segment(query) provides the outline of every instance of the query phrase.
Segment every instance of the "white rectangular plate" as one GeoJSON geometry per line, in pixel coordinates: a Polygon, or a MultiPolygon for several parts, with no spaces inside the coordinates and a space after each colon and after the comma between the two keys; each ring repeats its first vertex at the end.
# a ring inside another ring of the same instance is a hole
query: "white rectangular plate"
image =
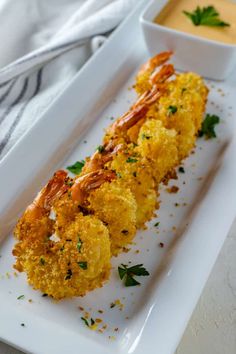
{"type": "Polygon", "coordinates": [[[14,262],[11,252],[13,244],[12,228],[18,216],[55,170],[68,165],[91,154],[100,143],[103,135],[103,129],[111,123],[111,117],[117,117],[126,111],[134,100],[135,94],[130,89],[139,66],[148,59],[138,20],[142,4],[115,33],[99,52],[88,62],[65,91],[42,116],[38,122],[10,152],[0,164],[0,225],[1,229],[0,266],[0,339],[33,354],[94,353],[98,354],[115,353],[152,353],[169,354],[174,352],[214,263],[235,215],[236,205],[236,166],[234,162],[236,154],[234,115],[236,111],[235,100],[236,76],[224,83],[206,82],[211,89],[207,111],[221,116],[221,122],[217,128],[217,138],[209,141],[199,139],[195,152],[184,162],[185,174],[180,174],[178,180],[169,183],[180,187],[178,194],[168,194],[165,187],[161,188],[161,206],[158,219],[149,222],[147,230],[138,232],[130,251],[112,259],[113,268],[110,281],[102,288],[92,292],[83,298],[55,302],[30,288],[23,274],[15,276],[12,266],[14,262]],[[141,287],[125,288],[118,278],[117,265],[130,262],[134,264],[143,263],[150,273],[149,277],[141,278],[141,287]],[[89,313],[90,317],[103,319],[100,327],[108,325],[103,333],[89,330],[80,319],[84,315],[79,306],[89,313]],[[110,308],[110,304],[118,299],[122,305],[110,308]],[[158,228],[153,225],[157,220],[161,222],[158,228]],[[16,300],[21,295],[25,295],[24,299],[16,300]],[[164,242],[164,248],[159,247],[160,242],[164,242]]]}

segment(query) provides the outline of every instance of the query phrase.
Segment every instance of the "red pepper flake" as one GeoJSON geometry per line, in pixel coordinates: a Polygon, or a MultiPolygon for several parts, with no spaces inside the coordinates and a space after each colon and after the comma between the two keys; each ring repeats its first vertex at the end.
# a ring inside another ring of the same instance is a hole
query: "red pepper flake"
{"type": "Polygon", "coordinates": [[[98,312],[102,314],[104,312],[102,310],[98,310],[98,312]]]}
{"type": "Polygon", "coordinates": [[[84,311],[84,308],[80,306],[78,307],[80,311],[84,311]]]}
{"type": "Polygon", "coordinates": [[[115,328],[114,330],[116,333],[119,329],[120,328],[115,328]]]}
{"type": "Polygon", "coordinates": [[[159,245],[160,248],[163,248],[164,247],[164,243],[160,242],[159,245]]]}

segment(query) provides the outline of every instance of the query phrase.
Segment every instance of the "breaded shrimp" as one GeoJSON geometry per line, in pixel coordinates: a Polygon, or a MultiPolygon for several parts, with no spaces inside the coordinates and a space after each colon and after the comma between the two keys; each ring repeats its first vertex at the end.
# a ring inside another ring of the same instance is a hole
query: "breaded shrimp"
{"type": "Polygon", "coordinates": [[[170,81],[166,81],[174,72],[169,65],[164,65],[157,73],[155,70],[159,65],[159,60],[161,63],[169,58],[171,53],[161,53],[161,55],[150,59],[140,70],[137,76],[135,88],[139,95],[143,95],[146,89],[149,89],[153,82],[158,83],[165,81],[165,90],[160,98],[153,104],[149,108],[144,120],[149,119],[154,119],[161,120],[165,128],[175,130],[177,134],[177,145],[179,157],[179,163],[183,159],[188,156],[190,152],[195,145],[197,135],[202,123],[207,98],[208,90],[201,77],[194,73],[185,73],[177,75],[175,79],[170,81]]]}
{"type": "Polygon", "coordinates": [[[106,224],[109,231],[111,245],[111,253],[115,256],[126,248],[132,241],[136,233],[136,214],[137,204],[134,196],[129,189],[116,182],[105,183],[99,188],[91,192],[88,199],[89,205],[89,209],[101,220],[106,224]]]}
{"type": "Polygon", "coordinates": [[[110,270],[110,242],[108,229],[96,216],[92,215],[84,216],[77,207],[77,213],[74,209],[74,203],[68,194],[68,187],[66,177],[67,174],[63,171],[59,171],[54,176],[38,195],[35,200],[27,209],[15,228],[15,235],[18,241],[14,248],[13,253],[17,258],[15,269],[26,272],[28,281],[35,289],[39,289],[56,299],[60,299],[65,297],[80,296],[85,295],[86,292],[103,285],[104,281],[108,279],[110,270]],[[59,210],[73,211],[73,218],[59,218],[55,220],[50,219],[50,209],[55,206],[56,215],[59,210]]]}
{"type": "Polygon", "coordinates": [[[193,73],[186,73],[173,76],[175,72],[173,65],[166,63],[172,53],[164,52],[152,58],[142,66],[137,76],[135,87],[138,94],[138,99],[123,116],[119,117],[107,130],[101,148],[87,159],[80,175],[71,180],[64,171],[58,171],[38,195],[32,204],[28,207],[15,228],[15,235],[18,241],[12,253],[17,257],[15,269],[26,272],[29,282],[35,289],[39,289],[56,299],[75,296],[82,296],[87,292],[103,285],[109,276],[111,255],[116,255],[126,248],[132,241],[138,228],[142,228],[155,214],[155,210],[159,207],[158,198],[158,186],[160,182],[164,183],[174,176],[174,168],[188,155],[195,144],[196,138],[201,125],[206,103],[208,91],[201,77],[193,73]]]}
{"type": "Polygon", "coordinates": [[[170,170],[176,167],[178,163],[178,157],[177,140],[176,131],[172,129],[167,129],[163,126],[162,122],[154,119],[148,119],[141,127],[139,133],[136,150],[144,157],[149,160],[149,163],[152,169],[152,173],[158,186],[159,182],[160,183],[170,170]]]}
{"type": "Polygon", "coordinates": [[[174,129],[177,134],[177,146],[179,154],[179,163],[183,159],[188,156],[190,152],[195,145],[197,134],[202,122],[206,103],[208,90],[199,76],[193,73],[179,74],[175,80],[168,82],[168,90],[160,99],[157,104],[154,104],[149,110],[147,114],[147,119],[153,119],[161,120],[164,126],[168,129],[174,129]]]}
{"type": "MultiPolygon", "coordinates": [[[[117,182],[117,175],[113,169],[102,169],[84,174],[84,170],[101,166],[102,156],[99,160],[96,153],[94,154],[95,162],[92,158],[88,163],[88,167],[83,170],[82,176],[76,178],[75,183],[71,188],[72,198],[76,203],[87,208],[88,212],[93,214],[106,224],[109,231],[111,246],[111,251],[113,255],[117,255],[119,253],[127,246],[131,243],[136,233],[136,212],[137,206],[135,198],[128,187],[117,182]],[[91,176],[93,183],[91,186],[95,183],[100,183],[100,185],[92,189],[84,200],[81,200],[81,193],[84,182],[88,180],[88,176],[91,176]],[[103,177],[102,180],[103,184],[99,178],[100,173],[103,177]],[[104,179],[104,176],[108,176],[104,179]]],[[[105,155],[105,161],[107,161],[108,155],[105,155]]]]}
{"type": "Polygon", "coordinates": [[[113,160],[106,165],[108,168],[114,170],[118,176],[117,184],[123,188],[129,189],[132,193],[134,197],[137,204],[137,211],[136,218],[137,228],[140,228],[144,227],[145,222],[151,219],[154,215],[154,211],[158,208],[158,204],[157,200],[158,192],[157,193],[158,188],[154,180],[150,166],[148,165],[148,161],[144,158],[136,151],[134,146],[131,144],[128,146],[127,144],[126,150],[119,152],[113,159],[113,160]]]}

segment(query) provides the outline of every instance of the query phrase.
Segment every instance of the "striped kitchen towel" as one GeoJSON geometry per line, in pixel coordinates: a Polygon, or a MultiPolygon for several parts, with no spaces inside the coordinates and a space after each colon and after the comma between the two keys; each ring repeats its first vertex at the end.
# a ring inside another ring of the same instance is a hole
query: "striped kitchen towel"
{"type": "Polygon", "coordinates": [[[0,40],[1,44],[0,67],[0,161],[21,136],[36,122],[40,115],[63,89],[94,51],[103,43],[107,36],[126,16],[138,2],[137,0],[18,0],[1,0],[0,7],[0,19],[1,25],[0,40]]]}

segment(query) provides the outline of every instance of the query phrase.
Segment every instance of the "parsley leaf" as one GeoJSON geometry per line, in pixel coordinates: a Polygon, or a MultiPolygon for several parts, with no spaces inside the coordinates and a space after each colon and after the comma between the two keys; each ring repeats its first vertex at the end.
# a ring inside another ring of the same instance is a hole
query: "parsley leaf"
{"type": "Polygon", "coordinates": [[[148,140],[152,137],[150,136],[149,136],[143,133],[141,137],[142,137],[142,140],[147,139],[148,140]]]}
{"type": "Polygon", "coordinates": [[[65,280],[67,280],[71,279],[72,275],[72,273],[71,269],[68,269],[67,273],[65,277],[65,280]]]}
{"type": "Polygon", "coordinates": [[[41,265],[45,265],[45,260],[42,256],[40,259],[40,263],[41,265]]]}
{"type": "Polygon", "coordinates": [[[157,222],[153,225],[156,227],[158,227],[160,223],[161,222],[157,222]]]}
{"type": "Polygon", "coordinates": [[[170,115],[171,114],[175,114],[177,111],[178,110],[176,106],[172,105],[171,104],[168,108],[168,114],[170,115]]]}
{"type": "Polygon", "coordinates": [[[83,243],[81,239],[79,238],[78,237],[77,248],[79,252],[81,252],[81,248],[83,243]]]}
{"type": "Polygon", "coordinates": [[[198,5],[197,8],[192,12],[183,11],[184,14],[189,18],[190,18],[194,25],[197,26],[202,25],[216,27],[225,27],[230,26],[230,24],[223,21],[219,18],[219,14],[217,10],[213,6],[209,6],[201,8],[198,5]]]}
{"type": "Polygon", "coordinates": [[[85,164],[85,161],[83,160],[79,161],[78,161],[74,163],[74,164],[67,167],[68,170],[72,173],[77,175],[81,173],[82,169],[85,164]]]}
{"type": "Polygon", "coordinates": [[[180,166],[178,170],[180,173],[185,173],[184,167],[180,166]]]}
{"type": "Polygon", "coordinates": [[[139,264],[128,268],[127,265],[121,264],[122,265],[118,267],[118,271],[121,281],[124,277],[125,279],[125,285],[126,287],[131,286],[135,286],[140,284],[137,280],[132,277],[135,276],[148,276],[149,274],[149,273],[143,266],[143,264],[139,264]]]}
{"type": "Polygon", "coordinates": [[[17,297],[17,300],[20,300],[25,298],[25,295],[21,295],[17,297]]]}
{"type": "Polygon", "coordinates": [[[81,317],[81,319],[85,324],[86,326],[90,327],[94,325],[95,323],[94,319],[92,317],[90,320],[91,324],[90,326],[88,321],[85,317],[81,317]]]}
{"type": "Polygon", "coordinates": [[[126,161],[128,163],[134,163],[138,161],[137,159],[132,157],[128,157],[126,161]]]}
{"type": "Polygon", "coordinates": [[[104,150],[105,149],[104,146],[100,145],[97,147],[97,151],[100,153],[102,153],[104,150]]]}
{"type": "Polygon", "coordinates": [[[84,262],[81,261],[77,262],[79,266],[81,269],[86,270],[87,268],[87,262],[84,262]]]}
{"type": "Polygon", "coordinates": [[[216,115],[212,114],[214,115],[207,114],[203,122],[202,123],[202,127],[200,131],[199,132],[199,137],[202,137],[204,134],[208,139],[216,137],[215,129],[215,125],[219,123],[220,122],[220,118],[216,115]]]}
{"type": "Polygon", "coordinates": [[[81,320],[84,321],[85,325],[89,327],[89,324],[86,318],[82,317],[81,316],[81,320]]]}

